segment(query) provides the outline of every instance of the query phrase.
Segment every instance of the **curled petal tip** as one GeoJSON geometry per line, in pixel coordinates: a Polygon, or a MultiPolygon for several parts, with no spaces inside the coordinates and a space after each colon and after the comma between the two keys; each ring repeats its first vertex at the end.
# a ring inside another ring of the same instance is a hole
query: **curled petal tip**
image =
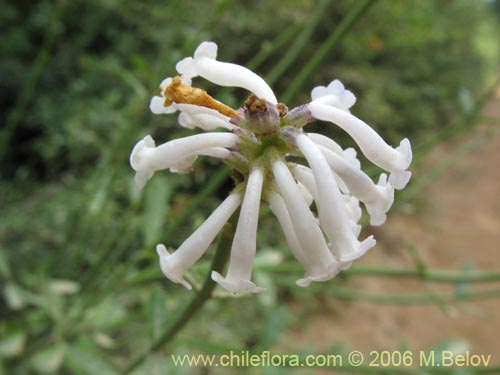
{"type": "Polygon", "coordinates": [[[172,113],[176,112],[177,108],[173,104],[168,106],[164,106],[165,98],[163,97],[157,96],[153,96],[150,102],[149,108],[153,114],[165,114],[172,113]]]}
{"type": "Polygon", "coordinates": [[[396,189],[400,190],[405,188],[411,177],[412,173],[409,171],[398,171],[400,172],[395,172],[391,173],[388,180],[391,185],[396,189]]]}
{"type": "Polygon", "coordinates": [[[342,256],[340,260],[341,263],[351,262],[359,258],[365,254],[365,253],[376,245],[376,241],[372,235],[371,235],[364,240],[360,243],[357,250],[342,256]]]}
{"type": "Polygon", "coordinates": [[[151,149],[155,147],[155,142],[151,136],[147,135],[147,136],[137,143],[133,149],[130,158],[130,164],[136,172],[135,178],[135,182],[138,188],[142,189],[148,180],[152,177],[154,173],[154,169],[149,167],[147,157],[143,154],[147,149],[151,149]]]}
{"type": "Polygon", "coordinates": [[[343,268],[341,263],[336,262],[327,267],[327,271],[321,274],[317,275],[307,275],[303,278],[297,280],[296,285],[303,287],[308,287],[312,281],[317,282],[324,282],[336,277],[343,268]]]}
{"type": "Polygon", "coordinates": [[[403,156],[403,160],[406,165],[405,165],[403,169],[404,169],[408,168],[412,160],[412,151],[410,142],[408,138],[406,138],[401,141],[399,146],[395,149],[403,156]]]}
{"type": "Polygon", "coordinates": [[[151,171],[138,172],[140,171],[136,172],[134,180],[137,188],[140,190],[142,190],[149,179],[151,179],[155,172],[151,171]]]}
{"type": "Polygon", "coordinates": [[[212,59],[216,59],[218,47],[216,43],[212,42],[202,42],[197,48],[194,53],[194,58],[196,59],[200,58],[205,57],[212,59]]]}
{"type": "Polygon", "coordinates": [[[379,226],[385,223],[387,217],[385,213],[378,213],[380,212],[374,213],[370,213],[369,211],[370,217],[370,225],[373,226],[379,226]]]}
{"type": "Polygon", "coordinates": [[[221,275],[217,271],[212,271],[211,277],[213,281],[217,283],[225,289],[233,293],[252,293],[254,294],[262,292],[266,290],[266,288],[259,287],[255,284],[249,280],[239,280],[233,281],[228,280],[221,275]]]}
{"type": "Polygon", "coordinates": [[[191,57],[187,57],[179,61],[176,65],[176,69],[179,74],[184,75],[188,77],[194,78],[198,75],[196,69],[195,63],[193,58],[191,57]]]}
{"type": "Polygon", "coordinates": [[[192,286],[183,278],[181,274],[176,273],[175,270],[171,266],[169,262],[169,258],[171,255],[163,244],[159,244],[156,246],[156,250],[159,257],[161,270],[166,277],[173,282],[180,284],[186,288],[186,289],[191,290],[192,286]]]}

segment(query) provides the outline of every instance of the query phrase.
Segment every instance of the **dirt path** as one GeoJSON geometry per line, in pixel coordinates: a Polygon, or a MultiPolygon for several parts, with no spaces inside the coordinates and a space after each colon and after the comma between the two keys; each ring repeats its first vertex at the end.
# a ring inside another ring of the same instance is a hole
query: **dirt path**
{"type": "MultiPolygon", "coordinates": [[[[496,125],[479,124],[475,129],[448,145],[439,146],[426,160],[426,168],[431,167],[466,144],[473,148],[453,163],[440,177],[429,184],[420,195],[417,212],[412,214],[391,213],[386,224],[376,231],[377,247],[363,258],[360,263],[411,268],[414,264],[405,248],[408,243],[413,244],[421,257],[431,269],[460,270],[466,262],[472,262],[477,270],[500,270],[500,128],[500,90],[484,110],[483,115],[496,119],[496,125]]],[[[425,349],[450,339],[463,339],[469,343],[471,351],[480,354],[492,354],[492,362],[500,363],[500,298],[478,302],[457,304],[446,307],[435,305],[384,305],[365,302],[339,302],[337,312],[325,307],[310,320],[309,324],[293,334],[290,341],[302,347],[307,346],[326,351],[335,344],[342,342],[355,349],[365,351],[387,349],[396,350],[405,345],[413,351],[425,349]]],[[[379,294],[425,294],[429,292],[424,283],[400,279],[356,277],[349,282],[349,286],[361,291],[379,294]]],[[[436,292],[454,291],[448,286],[430,284],[436,292]]]]}

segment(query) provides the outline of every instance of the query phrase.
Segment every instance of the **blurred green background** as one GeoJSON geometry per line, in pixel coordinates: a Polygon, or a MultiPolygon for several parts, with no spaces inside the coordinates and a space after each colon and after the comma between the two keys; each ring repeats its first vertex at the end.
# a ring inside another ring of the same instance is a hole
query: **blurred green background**
{"type": "MultiPolygon", "coordinates": [[[[200,41],[213,40],[219,45],[219,59],[248,66],[269,81],[279,99],[291,107],[309,101],[310,89],[339,78],[359,99],[352,112],[372,125],[390,143],[395,144],[409,136],[416,152],[415,164],[440,141],[447,138],[470,123],[500,72],[500,1],[438,0],[403,1],[389,0],[192,1],[55,0],[51,1],[3,1],[0,6],[0,75],[1,79],[0,182],[0,374],[113,374],[155,342],[194,294],[167,281],[160,272],[154,245],[160,242],[176,248],[206,217],[233,187],[228,171],[216,161],[200,158],[191,175],[157,173],[142,192],[136,189],[127,159],[134,144],[148,133],[160,142],[194,133],[176,125],[177,116],[153,116],[147,107],[162,78],[174,75],[176,61],[191,55],[200,41]]],[[[298,317],[291,312],[290,305],[309,305],[318,298],[333,299],[331,288],[344,282],[340,279],[303,290],[293,284],[300,272],[286,247],[276,220],[265,209],[259,224],[258,254],[254,274],[256,282],[269,288],[267,293],[237,299],[220,292],[168,347],[148,356],[136,374],[193,373],[194,369],[175,369],[165,353],[216,353],[230,350],[279,348],[287,332],[315,312],[306,310],[298,317]]],[[[200,82],[216,98],[237,108],[249,94],[239,89],[222,89],[200,82]]],[[[191,279],[199,286],[209,270],[211,251],[192,270],[191,279]]],[[[419,195],[415,193],[402,206],[418,212],[419,195]]],[[[328,134],[350,144],[342,132],[329,127],[328,134]]],[[[218,373],[208,369],[197,369],[198,373],[218,373]]],[[[275,373],[279,370],[268,368],[265,373],[275,373]]],[[[246,369],[251,374],[262,370],[246,369]]]]}

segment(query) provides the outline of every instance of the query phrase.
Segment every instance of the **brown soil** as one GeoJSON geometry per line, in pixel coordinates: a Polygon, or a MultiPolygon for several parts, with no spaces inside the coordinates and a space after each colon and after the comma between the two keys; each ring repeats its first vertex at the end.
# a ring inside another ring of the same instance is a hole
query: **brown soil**
{"type": "MultiPolygon", "coordinates": [[[[377,242],[377,247],[356,264],[408,268],[415,267],[406,244],[414,245],[420,256],[431,270],[461,270],[466,262],[472,262],[477,270],[500,270],[500,126],[500,90],[483,111],[483,119],[475,128],[443,145],[436,147],[414,174],[412,182],[417,184],[426,172],[446,159],[451,161],[442,174],[428,184],[418,195],[418,202],[403,205],[402,209],[412,214],[393,211],[384,225],[374,231],[377,242]]],[[[313,347],[321,351],[327,351],[335,344],[344,343],[352,348],[366,352],[385,349],[396,350],[405,345],[412,351],[426,349],[451,339],[462,339],[468,342],[472,352],[480,354],[492,354],[492,363],[500,363],[500,298],[479,301],[455,303],[443,306],[438,303],[423,305],[396,305],[357,301],[336,303],[336,310],[322,306],[309,321],[308,325],[297,329],[288,339],[297,347],[313,347]]],[[[428,294],[430,286],[435,293],[453,292],[455,285],[429,284],[420,281],[378,277],[352,277],[348,282],[348,286],[356,290],[376,294],[428,294]]],[[[495,287],[497,283],[477,285],[482,288],[495,287]]]]}

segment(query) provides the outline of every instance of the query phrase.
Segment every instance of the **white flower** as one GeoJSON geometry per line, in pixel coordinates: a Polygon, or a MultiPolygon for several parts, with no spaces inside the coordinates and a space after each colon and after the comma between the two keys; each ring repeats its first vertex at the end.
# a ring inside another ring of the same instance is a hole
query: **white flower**
{"type": "Polygon", "coordinates": [[[343,199],[332,172],[318,146],[303,133],[297,131],[293,136],[297,146],[306,158],[311,167],[316,182],[318,201],[318,207],[320,222],[332,245],[341,262],[349,262],[363,255],[364,253],[375,245],[375,241],[372,235],[360,243],[353,232],[343,199]]]}
{"type": "MultiPolygon", "coordinates": [[[[163,169],[171,168],[179,170],[184,170],[186,166],[186,158],[192,157],[203,152],[203,150],[215,147],[234,147],[239,140],[239,137],[233,134],[227,133],[210,133],[206,134],[200,134],[184,138],[174,140],[155,147],[155,143],[151,136],[147,136],[136,144],[130,156],[130,163],[132,167],[136,172],[136,183],[140,190],[153,175],[155,171],[163,169]]],[[[191,164],[195,159],[189,159],[191,164]]]]}
{"type": "Polygon", "coordinates": [[[160,261],[161,268],[164,275],[172,281],[181,284],[187,289],[191,289],[191,285],[184,279],[185,272],[203,255],[222,228],[240,204],[241,200],[241,196],[237,193],[233,193],[228,196],[219,206],[193,234],[187,239],[182,244],[174,253],[170,254],[163,244],[158,244],[156,248],[160,261]]]}
{"type": "Polygon", "coordinates": [[[375,164],[386,170],[390,171],[391,175],[388,181],[397,189],[403,189],[408,182],[411,176],[411,172],[407,171],[412,159],[412,153],[409,140],[405,138],[401,141],[400,146],[395,149],[390,146],[367,124],[351,114],[337,108],[335,106],[327,105],[313,101],[308,106],[313,116],[317,119],[331,122],[336,124],[346,131],[356,142],[366,157],[375,164]]]}
{"type": "Polygon", "coordinates": [[[283,199],[293,227],[297,240],[301,247],[310,259],[310,266],[305,264],[306,270],[306,277],[298,282],[302,286],[306,286],[312,281],[326,281],[336,276],[343,267],[339,262],[332,254],[326,243],[322,233],[316,221],[307,204],[303,198],[291,173],[285,163],[281,159],[276,159],[272,165],[272,169],[280,194],[283,199]]]}
{"type": "Polygon", "coordinates": [[[130,156],[130,164],[136,172],[136,184],[141,189],[157,170],[166,169],[178,173],[188,173],[198,156],[217,157],[235,171],[234,175],[239,182],[235,189],[193,234],[171,255],[162,243],[157,246],[161,269],[167,278],[190,289],[184,274],[206,251],[221,229],[241,204],[240,212],[232,244],[228,268],[224,276],[213,270],[211,278],[228,291],[235,293],[257,293],[264,290],[252,281],[253,264],[257,249],[257,229],[261,199],[266,201],[279,222],[291,253],[304,268],[304,275],[295,282],[303,288],[313,282],[324,282],[333,278],[376,244],[373,235],[359,241],[361,227],[358,223],[362,215],[361,201],[369,214],[371,225],[382,225],[394,199],[394,188],[403,189],[412,174],[407,170],[412,158],[410,143],[405,138],[397,149],[392,148],[368,125],[351,114],[349,110],[356,101],[355,96],[338,80],[312,90],[312,102],[289,110],[283,103],[278,103],[272,90],[261,77],[246,68],[235,64],[217,61],[217,45],[212,42],[204,42],[196,50],[193,56],[181,60],[175,68],[183,76],[164,79],[160,86],[161,96],[152,97],[150,108],[156,114],[181,112],[178,119],[179,125],[190,129],[197,128],[207,131],[221,129],[227,131],[201,134],[174,140],[156,147],[151,136],[147,136],[136,144],[130,156]],[[332,139],[320,134],[303,132],[303,127],[316,119],[335,123],[348,133],[370,161],[390,172],[389,179],[384,173],[379,176],[377,184],[364,172],[353,148],[344,149],[332,139]],[[206,91],[190,86],[190,80],[198,75],[218,85],[246,88],[251,94],[240,109],[236,110],[210,96],[206,91]],[[305,158],[309,166],[298,164],[297,158],[305,158]],[[293,156],[294,162],[286,159],[293,156]]]}
{"type": "Polygon", "coordinates": [[[317,144],[322,146],[337,154],[342,157],[348,162],[355,168],[360,169],[361,167],[360,161],[357,159],[357,155],[356,151],[352,148],[342,149],[340,145],[333,140],[321,134],[313,133],[307,133],[310,138],[317,144]]]}
{"type": "Polygon", "coordinates": [[[277,100],[272,90],[263,79],[245,67],[231,63],[216,61],[218,46],[212,42],[203,42],[196,50],[193,58],[188,57],[179,62],[176,67],[177,71],[181,74],[192,78],[200,76],[218,85],[223,86],[241,87],[270,102],[276,104],[277,100]]]}
{"type": "Polygon", "coordinates": [[[333,80],[327,87],[323,86],[318,86],[312,89],[311,96],[312,100],[318,103],[326,104],[334,106],[349,113],[349,108],[353,106],[356,102],[356,98],[352,92],[345,89],[344,85],[338,80],[333,80]]]}
{"type": "Polygon", "coordinates": [[[377,185],[362,171],[354,167],[342,157],[328,149],[318,144],[319,151],[320,150],[331,168],[342,180],[346,185],[349,192],[364,203],[370,216],[370,224],[376,226],[383,224],[386,218],[385,213],[391,208],[394,198],[394,187],[387,183],[387,174],[381,174],[377,185]]]}
{"type": "Polygon", "coordinates": [[[229,267],[225,278],[215,271],[212,272],[212,279],[228,290],[234,293],[256,293],[266,290],[257,286],[251,281],[251,277],[254,259],[256,251],[256,239],[259,209],[260,205],[261,194],[264,178],[262,168],[255,168],[250,173],[248,180],[237,226],[232,245],[229,267]]]}

